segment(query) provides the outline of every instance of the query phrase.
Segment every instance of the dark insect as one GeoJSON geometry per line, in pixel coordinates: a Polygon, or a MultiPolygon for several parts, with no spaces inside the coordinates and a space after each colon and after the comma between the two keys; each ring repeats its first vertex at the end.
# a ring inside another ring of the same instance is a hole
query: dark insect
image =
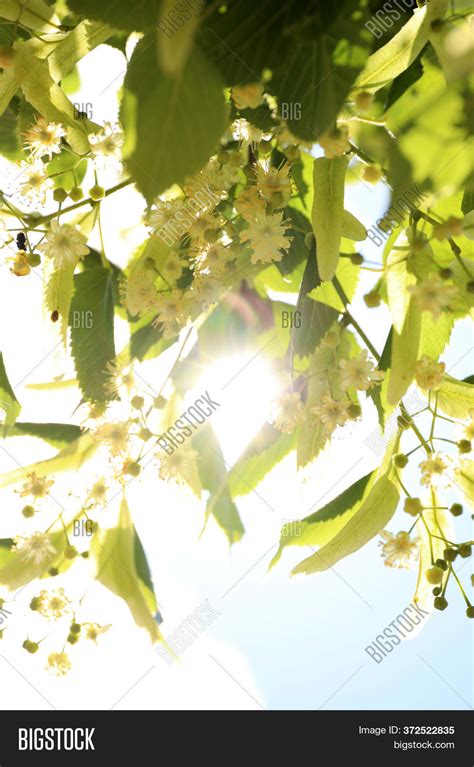
{"type": "Polygon", "coordinates": [[[56,310],[54,310],[51,315],[51,319],[54,323],[55,322],[59,319],[59,312],[56,310]]]}
{"type": "Polygon", "coordinates": [[[26,238],[25,233],[21,232],[17,234],[16,241],[17,246],[19,250],[23,250],[23,252],[26,248],[26,238]]]}

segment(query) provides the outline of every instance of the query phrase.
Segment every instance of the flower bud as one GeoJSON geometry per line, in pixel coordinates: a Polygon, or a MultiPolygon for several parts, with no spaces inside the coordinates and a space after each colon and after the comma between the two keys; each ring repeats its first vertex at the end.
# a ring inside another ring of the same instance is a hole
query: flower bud
{"type": "Polygon", "coordinates": [[[104,198],[105,194],[105,189],[101,186],[97,184],[95,185],[89,189],[89,194],[90,198],[94,201],[98,201],[104,198]]]}
{"type": "Polygon", "coordinates": [[[442,582],[443,576],[444,574],[442,569],[437,566],[433,566],[425,571],[425,576],[429,583],[436,585],[442,582]]]}
{"type": "Polygon", "coordinates": [[[23,642],[23,648],[28,652],[32,654],[36,653],[39,648],[39,644],[28,639],[23,642]]]}
{"type": "Polygon", "coordinates": [[[404,504],[404,511],[412,516],[418,516],[423,509],[423,507],[420,499],[416,497],[417,498],[406,498],[404,504]]]}
{"type": "Polygon", "coordinates": [[[373,308],[378,307],[381,302],[380,294],[376,291],[371,291],[363,296],[365,302],[368,308],[373,308]]]}

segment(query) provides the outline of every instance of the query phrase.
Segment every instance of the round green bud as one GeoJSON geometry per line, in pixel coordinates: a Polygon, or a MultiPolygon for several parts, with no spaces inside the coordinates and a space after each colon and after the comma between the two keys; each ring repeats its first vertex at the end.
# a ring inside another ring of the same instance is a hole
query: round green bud
{"type": "Polygon", "coordinates": [[[423,508],[420,498],[406,498],[404,504],[404,511],[412,516],[417,516],[422,512],[423,508]]]}
{"type": "Polygon", "coordinates": [[[408,463],[408,458],[405,454],[399,453],[394,456],[394,463],[397,468],[404,468],[408,463]]]}
{"type": "Polygon", "coordinates": [[[91,188],[89,190],[89,194],[90,198],[94,201],[98,201],[104,198],[105,194],[105,189],[101,186],[97,184],[96,184],[91,188]]]}
{"type": "Polygon", "coordinates": [[[81,556],[82,558],[87,559],[89,558],[89,553],[90,552],[86,551],[81,554],[81,556]]]}
{"type": "Polygon", "coordinates": [[[442,610],[441,611],[446,609],[448,605],[448,603],[445,597],[441,596],[437,596],[434,600],[434,605],[435,609],[440,610],[442,610]]]}
{"type": "Polygon", "coordinates": [[[470,452],[471,452],[472,447],[471,445],[471,441],[466,439],[462,439],[457,443],[459,452],[461,454],[466,454],[470,452]]]}
{"type": "Polygon", "coordinates": [[[356,265],[360,265],[364,263],[364,258],[361,254],[355,253],[357,254],[352,254],[350,257],[352,264],[356,265]]]}
{"type": "Polygon", "coordinates": [[[135,462],[131,462],[126,465],[125,473],[131,476],[136,477],[140,474],[141,470],[139,463],[135,462]]]}
{"type": "Polygon", "coordinates": [[[463,507],[461,504],[457,503],[453,503],[451,507],[450,506],[450,511],[453,516],[460,516],[463,512],[463,507]]]}
{"type": "Polygon", "coordinates": [[[442,588],[438,586],[434,588],[433,588],[432,592],[434,596],[439,596],[442,592],[442,588]]]}
{"type": "Polygon", "coordinates": [[[40,265],[41,263],[41,257],[39,254],[35,253],[32,253],[28,254],[27,259],[28,264],[32,267],[36,267],[40,265]]]}
{"type": "Polygon", "coordinates": [[[442,582],[443,576],[443,571],[440,567],[434,566],[425,571],[425,576],[430,584],[436,585],[442,582]]]}
{"type": "Polygon", "coordinates": [[[39,644],[28,639],[23,642],[23,648],[28,652],[32,654],[36,653],[39,648],[39,644]]]}
{"type": "Polygon", "coordinates": [[[84,194],[82,188],[75,186],[77,187],[73,187],[69,193],[69,196],[72,201],[77,202],[81,200],[83,198],[84,194]]]}
{"type": "Polygon", "coordinates": [[[150,430],[146,428],[142,428],[139,433],[139,437],[145,442],[147,442],[153,436],[151,431],[150,430]]]}
{"type": "Polygon", "coordinates": [[[292,147],[287,147],[289,148],[285,150],[285,154],[289,162],[294,162],[298,160],[300,156],[300,152],[298,148],[295,146],[290,146],[292,147]]]}
{"type": "Polygon", "coordinates": [[[458,551],[456,549],[452,548],[449,548],[445,549],[443,554],[444,558],[447,562],[454,562],[458,555],[458,551]]]}
{"type": "Polygon", "coordinates": [[[471,605],[467,607],[466,612],[466,616],[469,618],[474,618],[474,606],[472,605],[471,605]]]}
{"type": "Polygon", "coordinates": [[[35,512],[34,508],[30,505],[26,505],[22,510],[22,515],[26,518],[30,518],[34,516],[35,512]]]}
{"type": "Polygon", "coordinates": [[[305,235],[304,242],[305,246],[309,251],[312,248],[315,242],[315,237],[313,232],[309,232],[305,235]]]}
{"type": "Polygon", "coordinates": [[[71,624],[70,629],[70,633],[76,634],[81,632],[81,625],[75,622],[71,624]]]}
{"type": "Polygon", "coordinates": [[[441,278],[446,280],[451,278],[452,276],[452,270],[449,268],[443,268],[439,270],[439,275],[441,278]]]}
{"type": "Polygon", "coordinates": [[[131,403],[131,404],[134,409],[140,410],[144,407],[145,401],[143,397],[137,395],[132,398],[131,403]]]}
{"type": "Polygon", "coordinates": [[[463,558],[467,558],[471,556],[472,552],[472,546],[468,544],[462,544],[458,547],[459,555],[463,558]]]}
{"type": "Polygon", "coordinates": [[[52,577],[58,576],[59,572],[58,568],[54,567],[53,567],[48,570],[48,574],[52,577]]]}
{"type": "Polygon", "coordinates": [[[65,547],[64,551],[64,555],[65,559],[71,560],[75,558],[78,554],[78,553],[77,549],[73,546],[69,545],[65,547]]]}
{"type": "Polygon", "coordinates": [[[71,644],[71,645],[76,644],[79,640],[79,636],[78,638],[77,634],[70,633],[67,638],[67,642],[71,644]]]}
{"type": "Polygon", "coordinates": [[[376,291],[371,291],[363,296],[364,300],[368,308],[375,308],[379,306],[381,302],[380,294],[376,291]]]}
{"type": "Polygon", "coordinates": [[[60,203],[64,202],[67,198],[68,194],[65,189],[61,188],[56,188],[53,193],[53,197],[56,202],[60,203]]]}
{"type": "Polygon", "coordinates": [[[40,604],[40,600],[38,597],[34,597],[30,602],[29,606],[32,611],[37,611],[40,604]]]}
{"type": "Polygon", "coordinates": [[[448,569],[448,566],[444,559],[437,558],[435,562],[435,565],[445,571],[448,569]]]}
{"type": "Polygon", "coordinates": [[[351,418],[356,419],[360,417],[362,412],[361,408],[357,403],[353,403],[349,406],[348,411],[351,418]]]}
{"type": "Polygon", "coordinates": [[[167,402],[166,398],[162,395],[158,395],[154,400],[153,404],[155,408],[159,409],[163,409],[166,406],[167,402]]]}
{"type": "Polygon", "coordinates": [[[356,94],[354,99],[357,109],[364,111],[368,110],[372,104],[374,100],[374,95],[366,91],[361,91],[356,94]]]}

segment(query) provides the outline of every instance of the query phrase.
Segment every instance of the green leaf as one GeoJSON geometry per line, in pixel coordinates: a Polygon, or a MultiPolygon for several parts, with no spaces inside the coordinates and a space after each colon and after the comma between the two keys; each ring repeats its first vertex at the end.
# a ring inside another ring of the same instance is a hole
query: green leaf
{"type": "Polygon", "coordinates": [[[94,0],[68,0],[68,6],[73,12],[94,20],[103,21],[117,29],[132,31],[142,31],[155,26],[160,18],[160,0],[134,0],[132,4],[126,0],[102,0],[98,2],[94,0]]]}
{"type": "Polygon", "coordinates": [[[342,217],[342,223],[341,236],[350,240],[359,241],[365,240],[367,236],[367,231],[363,224],[352,214],[348,210],[343,210],[342,217]]]}
{"type": "Polygon", "coordinates": [[[275,71],[271,81],[271,86],[278,98],[281,113],[293,134],[305,140],[314,142],[325,131],[333,126],[355,79],[365,60],[365,52],[360,48],[353,47],[346,39],[345,46],[338,45],[338,40],[330,35],[323,33],[308,41],[295,40],[279,68],[275,71]],[[282,105],[287,105],[288,117],[283,109],[282,105]]]}
{"type": "Polygon", "coordinates": [[[105,385],[109,376],[106,370],[107,364],[113,361],[115,357],[114,334],[114,310],[112,290],[112,275],[110,270],[99,268],[91,268],[74,276],[74,292],[71,304],[70,315],[71,349],[78,381],[83,395],[87,400],[103,402],[111,398],[105,389],[105,385]]]}
{"type": "Polygon", "coordinates": [[[463,459],[459,461],[459,466],[454,471],[454,483],[457,488],[463,492],[462,502],[467,504],[468,508],[474,508],[474,460],[463,459]]]}
{"type": "Polygon", "coordinates": [[[457,380],[446,374],[443,379],[442,383],[436,394],[437,407],[446,414],[454,418],[465,419],[470,409],[474,408],[474,387],[472,384],[457,380]]]}
{"type": "Polygon", "coordinates": [[[214,151],[227,123],[227,114],[223,91],[223,84],[213,66],[197,48],[192,52],[179,78],[175,79],[166,76],[158,69],[153,38],[151,34],[141,40],[135,50],[128,68],[124,86],[129,97],[122,109],[122,118],[129,140],[127,165],[141,191],[150,203],[156,195],[201,169],[214,151]]]}
{"type": "MultiPolygon", "coordinates": [[[[360,549],[386,526],[395,512],[399,501],[399,490],[390,478],[391,468],[391,462],[386,458],[377,480],[355,513],[350,518],[341,530],[315,553],[303,561],[293,569],[292,575],[299,573],[309,574],[326,570],[334,566],[337,562],[360,549]]],[[[392,452],[389,448],[388,455],[390,460],[392,452]]]]}
{"type": "Polygon", "coordinates": [[[324,335],[337,317],[337,313],[330,307],[314,299],[309,297],[309,293],[319,286],[321,282],[318,272],[315,246],[307,253],[307,260],[300,287],[296,308],[301,314],[301,321],[299,326],[292,329],[291,342],[293,353],[303,357],[313,353],[324,335]]]}
{"type": "Polygon", "coordinates": [[[387,100],[385,106],[385,112],[389,109],[406,91],[409,88],[421,78],[423,74],[423,66],[421,60],[422,51],[419,55],[406,70],[393,80],[392,84],[388,93],[387,100]]]}
{"type": "Polygon", "coordinates": [[[87,160],[83,159],[78,163],[76,159],[68,152],[64,152],[54,157],[47,165],[47,173],[53,182],[55,188],[63,188],[69,192],[75,186],[79,186],[83,180],[87,169],[87,160]]]}
{"type": "MultiPolygon", "coordinates": [[[[394,408],[387,403],[387,386],[388,376],[386,375],[382,383],[371,387],[368,391],[368,395],[372,400],[376,408],[380,427],[383,433],[385,426],[385,419],[394,408]]],[[[393,327],[392,325],[387,337],[378,366],[379,369],[385,372],[389,370],[391,362],[393,333],[393,327]]]]}
{"type": "Polygon", "coordinates": [[[0,17],[18,23],[36,31],[41,31],[51,33],[57,32],[57,25],[61,22],[53,10],[44,0],[30,0],[26,3],[19,0],[2,0],[0,7],[0,17]]]}
{"type": "Polygon", "coordinates": [[[0,153],[4,156],[11,160],[20,159],[21,155],[17,127],[17,116],[10,105],[0,117],[0,153]]]}
{"type": "Polygon", "coordinates": [[[0,351],[0,412],[3,416],[3,426],[2,431],[4,438],[9,430],[15,423],[21,411],[21,406],[17,399],[11,386],[7,375],[3,358],[3,355],[0,351]]]}
{"type": "Polygon", "coordinates": [[[114,34],[114,29],[106,24],[98,22],[83,21],[73,28],[64,39],[57,43],[48,58],[49,67],[51,75],[55,82],[59,82],[72,70],[79,60],[85,56],[96,47],[110,38],[114,34]]]}
{"type": "MultiPolygon", "coordinates": [[[[64,558],[63,551],[68,542],[63,529],[59,531],[50,533],[50,544],[56,550],[46,560],[39,564],[23,556],[20,551],[13,549],[8,550],[8,545],[2,546],[0,557],[0,583],[10,590],[18,589],[38,578],[49,577],[49,569],[55,567],[62,575],[72,564],[72,560],[64,558]]],[[[72,532],[72,521],[66,528],[69,534],[72,532]]],[[[9,539],[3,539],[7,545],[9,539]]]]}
{"type": "Polygon", "coordinates": [[[54,262],[50,259],[44,263],[44,305],[50,316],[56,311],[59,316],[59,327],[62,340],[65,346],[67,342],[67,333],[69,321],[69,314],[73,290],[73,280],[76,263],[67,264],[64,269],[55,269],[54,262]]]}
{"type": "Polygon", "coordinates": [[[161,68],[167,75],[176,76],[181,72],[192,48],[195,33],[200,21],[200,8],[195,9],[192,15],[188,7],[184,22],[178,29],[172,30],[166,20],[170,13],[176,15],[176,0],[161,0],[160,22],[158,24],[158,54],[161,68]]]}
{"type": "Polygon", "coordinates": [[[370,480],[375,477],[377,472],[372,472],[361,478],[326,505],[302,520],[294,521],[285,524],[282,529],[279,548],[270,564],[270,568],[277,564],[286,546],[301,546],[324,545],[343,527],[356,512],[370,485],[370,480]]]}
{"type": "MultiPolygon", "coordinates": [[[[354,297],[360,273],[360,270],[348,259],[340,259],[335,274],[349,301],[354,297]]],[[[344,305],[339,295],[331,282],[324,282],[314,289],[308,294],[309,298],[324,304],[333,308],[339,312],[343,312],[345,309],[344,305]]]]}
{"type": "Polygon", "coordinates": [[[78,440],[81,435],[81,427],[71,424],[53,423],[18,422],[9,430],[8,437],[25,436],[30,436],[39,438],[56,448],[61,449],[73,442],[78,440]]]}
{"type": "Polygon", "coordinates": [[[279,271],[284,275],[291,274],[301,263],[306,261],[308,256],[308,250],[305,243],[306,234],[312,232],[312,227],[308,218],[299,211],[290,206],[285,209],[285,216],[291,223],[291,235],[292,239],[288,251],[279,262],[275,264],[279,271]]]}
{"type": "Polygon", "coordinates": [[[211,425],[209,421],[201,426],[192,439],[193,446],[199,453],[198,469],[202,485],[210,493],[206,510],[206,522],[211,514],[226,535],[230,544],[237,542],[241,539],[244,532],[244,528],[236,506],[232,499],[229,489],[227,471],[221,448],[211,425]]]}
{"type": "Polygon", "coordinates": [[[462,200],[461,209],[465,216],[466,215],[474,210],[474,172],[472,172],[466,182],[463,196],[462,200]]]}
{"type": "MultiPolygon", "coordinates": [[[[297,460],[298,468],[304,466],[314,460],[326,444],[328,438],[321,421],[316,421],[310,411],[315,406],[320,403],[322,396],[329,393],[336,398],[343,398],[343,393],[340,387],[338,360],[344,356],[348,356],[351,345],[351,333],[344,331],[336,351],[327,345],[321,344],[311,358],[308,373],[308,388],[305,406],[305,419],[300,427],[297,445],[297,460]]],[[[333,329],[338,332],[337,324],[333,329]]]]}
{"type": "Polygon", "coordinates": [[[291,434],[282,433],[266,422],[248,445],[228,474],[228,484],[232,497],[244,495],[256,488],[266,475],[296,447],[296,430],[291,434]]]}
{"type": "Polygon", "coordinates": [[[0,72],[0,116],[4,113],[18,89],[20,84],[16,76],[13,68],[0,72]]]}
{"type": "Polygon", "coordinates": [[[0,488],[4,488],[25,480],[25,476],[34,472],[41,475],[58,473],[64,471],[77,471],[92,455],[95,451],[96,445],[89,433],[85,433],[62,449],[52,458],[37,462],[28,466],[16,469],[5,474],[0,475],[0,488]]]}
{"type": "Polygon", "coordinates": [[[143,572],[143,560],[140,564],[140,552],[143,550],[132,521],[127,501],[124,497],[121,502],[116,526],[108,529],[99,528],[92,541],[89,554],[94,559],[96,566],[96,579],[108,589],[125,601],[137,625],[147,630],[153,642],[159,641],[161,637],[155,616],[158,608],[151,582],[148,568],[143,572]],[[138,564],[141,571],[141,576],[137,570],[136,550],[139,554],[138,564]]]}
{"type": "Polygon", "coordinates": [[[415,301],[411,298],[409,306],[401,332],[397,333],[394,328],[392,340],[392,354],[387,393],[387,400],[390,405],[396,405],[404,395],[413,380],[419,347],[421,327],[421,313],[415,301]]]}
{"type": "Polygon", "coordinates": [[[319,275],[322,280],[330,280],[334,276],[339,258],[340,244],[342,233],[342,221],[344,206],[344,185],[346,170],[349,161],[347,157],[328,158],[323,157],[315,159],[313,180],[314,186],[314,198],[312,212],[312,223],[317,245],[317,259],[319,275]]]}
{"type": "Polygon", "coordinates": [[[141,361],[158,357],[163,351],[171,346],[176,340],[172,338],[164,338],[160,327],[154,327],[151,319],[147,324],[135,330],[131,327],[131,332],[129,348],[131,358],[141,361]]]}
{"type": "Polygon", "coordinates": [[[395,331],[399,334],[401,334],[410,303],[411,294],[408,288],[416,282],[415,276],[408,271],[406,258],[404,258],[405,252],[400,250],[392,249],[388,255],[386,267],[386,281],[388,302],[395,331]]]}
{"type": "Polygon", "coordinates": [[[296,16],[298,12],[298,6],[295,0],[284,0],[277,6],[270,0],[262,0],[258,4],[251,0],[239,0],[238,2],[228,3],[224,13],[218,13],[205,24],[200,31],[198,42],[216,65],[224,78],[227,86],[241,85],[261,81],[265,67],[273,69],[281,62],[281,58],[291,45],[291,39],[282,35],[282,22],[285,17],[296,16]]]}
{"type": "Polygon", "coordinates": [[[435,19],[442,18],[447,8],[447,0],[431,0],[427,5],[415,11],[413,15],[397,34],[389,40],[389,42],[369,57],[368,61],[361,74],[357,79],[356,86],[362,90],[375,92],[385,85],[394,80],[407,69],[418,56],[428,41],[431,31],[431,22],[435,19]]]}
{"type": "Polygon", "coordinates": [[[444,313],[438,318],[434,319],[430,312],[423,312],[421,318],[420,344],[418,353],[418,357],[425,355],[432,359],[437,360],[443,352],[449,342],[450,337],[454,326],[455,318],[453,314],[444,313]]]}
{"type": "Polygon", "coordinates": [[[15,75],[23,91],[25,98],[37,111],[41,115],[50,120],[64,125],[69,143],[78,154],[85,154],[91,151],[87,135],[98,127],[87,120],[76,120],[75,115],[75,108],[58,85],[54,81],[50,74],[47,61],[43,61],[33,54],[26,43],[17,43],[15,47],[16,51],[14,66],[15,75]]]}

